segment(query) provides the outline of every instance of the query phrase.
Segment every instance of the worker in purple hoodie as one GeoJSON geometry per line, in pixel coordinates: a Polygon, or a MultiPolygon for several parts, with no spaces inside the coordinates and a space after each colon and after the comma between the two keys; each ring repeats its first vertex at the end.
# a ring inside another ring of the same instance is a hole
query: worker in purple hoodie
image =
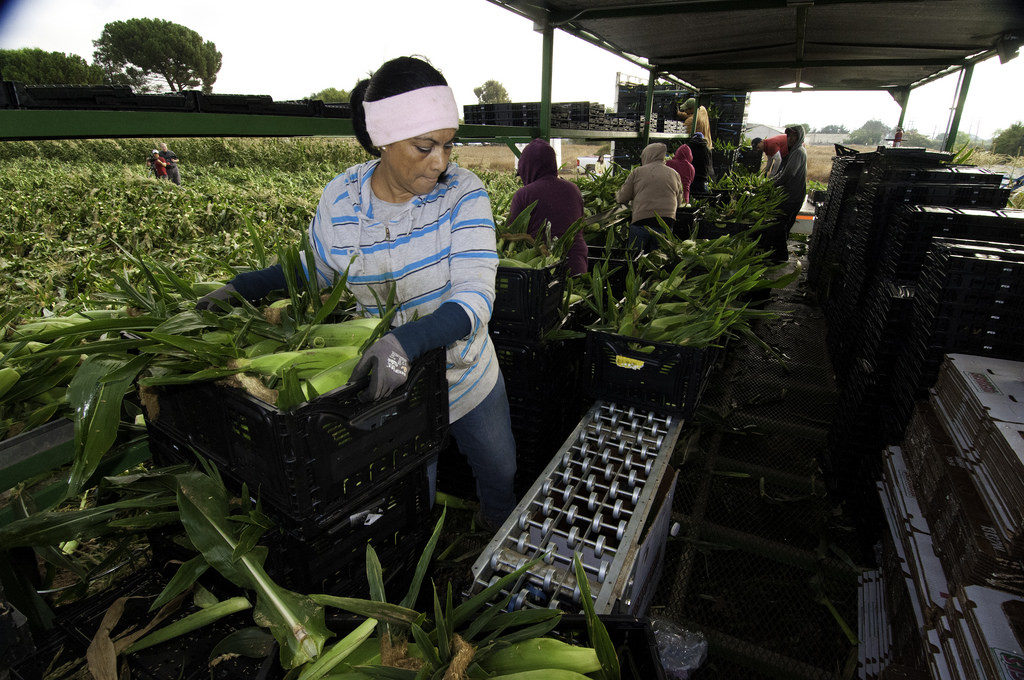
{"type": "MultiPolygon", "coordinates": [[[[538,202],[531,213],[528,229],[530,235],[535,236],[545,221],[550,222],[552,239],[559,237],[575,222],[583,216],[583,201],[581,191],[574,183],[558,177],[555,150],[543,139],[535,139],[524,148],[519,159],[517,172],[524,186],[518,190],[512,198],[508,219],[513,220],[533,202],[538,202]]],[[[582,233],[578,233],[568,254],[568,265],[573,275],[587,272],[587,246],[582,233]]]]}
{"type": "Polygon", "coordinates": [[[677,171],[681,179],[683,190],[683,199],[684,203],[689,203],[689,197],[690,187],[695,175],[695,169],[692,163],[693,157],[692,152],[689,146],[685,144],[681,144],[676,151],[672,159],[666,162],[667,166],[677,171]]]}

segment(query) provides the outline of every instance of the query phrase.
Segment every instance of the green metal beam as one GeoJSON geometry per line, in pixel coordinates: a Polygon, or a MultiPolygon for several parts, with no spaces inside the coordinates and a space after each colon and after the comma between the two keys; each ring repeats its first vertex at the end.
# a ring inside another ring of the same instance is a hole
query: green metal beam
{"type": "Polygon", "coordinates": [[[510,141],[511,140],[506,140],[505,142],[508,148],[509,148],[518,160],[521,156],[521,152],[514,142],[510,141]]]}
{"type": "Polygon", "coordinates": [[[893,98],[901,107],[901,111],[897,125],[897,128],[902,128],[904,123],[907,109],[910,92],[910,88],[906,86],[890,89],[890,94],[893,98]]]}
{"type": "Polygon", "coordinates": [[[651,121],[653,110],[654,88],[656,82],[658,78],[658,74],[656,70],[652,69],[649,75],[649,80],[646,92],[646,96],[644,114],[644,122],[641,139],[644,147],[650,142],[651,126],[651,121]]]}
{"type": "Polygon", "coordinates": [[[188,113],[145,111],[43,110],[18,109],[14,110],[0,110],[0,140],[62,139],[81,138],[107,138],[232,136],[245,137],[304,136],[353,136],[351,120],[292,116],[188,113]]]}
{"type": "Polygon", "coordinates": [[[550,23],[545,22],[542,27],[542,63],[541,86],[540,129],[540,136],[547,140],[551,140],[551,103],[552,83],[554,28],[550,23]]]}
{"type": "Polygon", "coordinates": [[[831,59],[758,62],[721,62],[695,63],[683,61],[657,64],[658,69],[664,71],[720,71],[775,69],[792,69],[850,67],[890,67],[962,65],[966,61],[962,59],[934,58],[911,58],[907,59],[831,59]]]}
{"type": "Polygon", "coordinates": [[[961,64],[954,64],[949,67],[920,80],[913,82],[908,85],[911,89],[915,89],[932,82],[953,74],[967,66],[979,63],[997,55],[997,50],[990,50],[970,57],[961,64]]]}
{"type": "Polygon", "coordinates": [[[973,73],[974,65],[970,64],[963,69],[959,85],[957,102],[946,137],[944,145],[944,151],[953,151],[960,122],[968,91],[973,73]]]}
{"type": "MultiPolygon", "coordinates": [[[[558,25],[580,20],[590,21],[594,20],[645,17],[700,13],[733,12],[755,12],[773,9],[785,9],[792,4],[786,0],[693,0],[678,2],[638,3],[589,8],[552,13],[552,22],[558,25]]],[[[877,3],[889,2],[891,0],[815,0],[814,5],[827,5],[877,3]]]]}

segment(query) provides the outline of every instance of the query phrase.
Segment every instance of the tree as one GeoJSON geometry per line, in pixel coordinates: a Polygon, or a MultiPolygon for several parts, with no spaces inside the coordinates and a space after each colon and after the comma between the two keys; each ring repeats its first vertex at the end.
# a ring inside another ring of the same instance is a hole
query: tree
{"type": "Polygon", "coordinates": [[[201,85],[203,92],[210,93],[222,63],[222,55],[211,41],[206,41],[196,32],[186,27],[166,20],[138,18],[107,23],[99,39],[93,43],[96,48],[94,59],[105,71],[110,83],[127,84],[141,91],[159,90],[159,79],[164,79],[171,92],[194,88],[201,85]]]}
{"type": "MultiPolygon", "coordinates": [[[[953,147],[954,152],[966,146],[971,145],[972,140],[970,134],[964,131],[958,131],[955,140],[953,147]]],[[[934,144],[936,148],[940,149],[944,147],[947,134],[948,133],[945,132],[938,134],[934,141],[934,144]]]]}
{"type": "Polygon", "coordinates": [[[315,100],[319,99],[326,103],[342,103],[350,101],[350,92],[345,90],[340,90],[333,87],[329,87],[312,94],[307,99],[315,100]]]}
{"type": "Polygon", "coordinates": [[[1005,130],[997,131],[993,139],[992,146],[992,151],[996,153],[1011,155],[1020,155],[1024,146],[1024,124],[1018,121],[1005,130]]]}
{"type": "Polygon", "coordinates": [[[819,133],[828,134],[848,134],[849,130],[843,125],[831,124],[822,127],[818,131],[819,133]]]}
{"type": "Polygon", "coordinates": [[[891,129],[879,120],[869,120],[859,128],[851,133],[843,143],[863,145],[878,145],[888,134],[891,129]]]}
{"type": "Polygon", "coordinates": [[[507,103],[511,101],[505,88],[501,83],[495,80],[488,80],[481,86],[474,89],[474,93],[477,97],[479,103],[507,103]]]}
{"type": "Polygon", "coordinates": [[[908,147],[915,147],[934,148],[935,146],[934,142],[929,138],[915,129],[904,131],[904,135],[901,144],[908,147]]]}
{"type": "Polygon", "coordinates": [[[30,85],[72,84],[78,85],[103,83],[104,71],[99,65],[91,65],[79,55],[45,51],[37,48],[24,48],[13,50],[0,50],[0,74],[3,80],[15,81],[30,85]]]}

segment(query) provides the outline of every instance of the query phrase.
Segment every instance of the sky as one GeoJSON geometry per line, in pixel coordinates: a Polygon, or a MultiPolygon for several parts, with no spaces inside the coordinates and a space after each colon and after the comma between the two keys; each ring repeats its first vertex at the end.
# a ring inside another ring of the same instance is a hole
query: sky
{"type": "MultiPolygon", "coordinates": [[[[31,47],[77,54],[92,62],[93,44],[107,22],[138,17],[161,18],[185,25],[216,44],[224,60],[213,90],[218,93],[269,94],[277,100],[300,99],[327,87],[348,89],[387,59],[404,55],[425,55],[447,78],[460,105],[477,103],[472,89],[493,78],[504,84],[512,101],[536,101],[540,99],[541,39],[531,22],[483,0],[448,0],[432,3],[421,0],[289,0],[175,0],[164,4],[145,0],[0,0],[0,49],[31,47]]],[[[747,121],[772,125],[800,122],[816,127],[839,123],[852,130],[873,118],[895,126],[900,109],[886,92],[816,92],[752,94],[747,121]]],[[[613,106],[618,73],[646,81],[646,71],[616,56],[557,30],[554,45],[553,101],[594,101],[613,106]]],[[[1024,117],[1024,59],[1023,55],[1001,66],[996,58],[976,66],[960,128],[986,139],[1024,117]]],[[[956,75],[916,89],[911,95],[904,127],[930,135],[945,131],[954,102],[956,75]]]]}

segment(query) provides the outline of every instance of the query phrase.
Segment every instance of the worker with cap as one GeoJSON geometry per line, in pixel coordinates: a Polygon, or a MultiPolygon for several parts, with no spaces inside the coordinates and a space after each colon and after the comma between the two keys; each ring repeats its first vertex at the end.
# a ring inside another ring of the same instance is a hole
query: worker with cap
{"type": "Polygon", "coordinates": [[[763,139],[761,138],[754,138],[751,143],[751,147],[756,150],[763,152],[768,160],[767,165],[761,173],[769,177],[777,172],[781,166],[782,160],[788,155],[789,151],[788,143],[786,134],[782,134],[763,139]]]}
{"type": "Polygon", "coordinates": [[[147,164],[154,173],[157,179],[167,179],[167,163],[160,155],[160,151],[154,148],[151,152],[151,156],[147,160],[147,164]]]}

